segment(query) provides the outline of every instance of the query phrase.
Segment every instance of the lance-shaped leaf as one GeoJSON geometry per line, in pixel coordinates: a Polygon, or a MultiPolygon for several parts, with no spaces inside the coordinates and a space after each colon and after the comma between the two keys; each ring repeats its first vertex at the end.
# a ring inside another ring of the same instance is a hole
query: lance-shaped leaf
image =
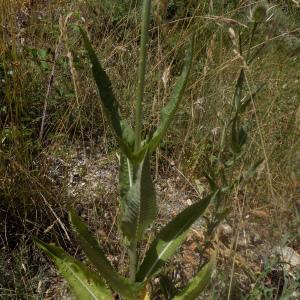
{"type": "Polygon", "coordinates": [[[245,128],[243,127],[241,127],[239,131],[238,138],[239,146],[241,147],[246,143],[248,135],[247,136],[247,132],[245,128]]]}
{"type": "Polygon", "coordinates": [[[265,85],[265,83],[262,84],[261,84],[249,95],[248,95],[242,99],[241,104],[240,112],[244,112],[246,108],[249,104],[251,101],[251,99],[254,99],[259,92],[265,85]]]}
{"type": "Polygon", "coordinates": [[[80,262],[76,260],[68,254],[62,249],[52,245],[44,243],[36,238],[34,238],[34,242],[51,258],[56,265],[59,271],[69,283],[71,290],[74,294],[78,300],[114,300],[111,292],[105,285],[102,279],[95,273],[88,269],[85,265],[80,262]]]}
{"type": "Polygon", "coordinates": [[[240,153],[241,149],[239,141],[240,126],[239,125],[239,118],[237,115],[233,118],[232,122],[231,135],[231,147],[234,153],[240,153]]]}
{"type": "Polygon", "coordinates": [[[235,92],[233,100],[233,105],[235,113],[240,111],[241,102],[242,98],[242,94],[243,86],[245,78],[245,74],[244,69],[241,69],[237,82],[235,88],[235,92]]]}
{"type": "Polygon", "coordinates": [[[207,264],[203,266],[196,276],[192,279],[188,285],[180,294],[173,298],[175,300],[195,300],[204,290],[207,285],[210,281],[212,274],[216,264],[216,256],[217,255],[213,254],[210,260],[207,264]]]}
{"type": "Polygon", "coordinates": [[[258,161],[247,170],[244,172],[240,179],[240,183],[242,181],[247,181],[253,177],[256,173],[258,168],[264,161],[264,159],[262,159],[258,161]]]}
{"type": "Polygon", "coordinates": [[[129,281],[125,278],[118,274],[113,268],[110,263],[105,256],[103,252],[100,248],[97,241],[92,235],[86,225],[81,219],[75,212],[71,210],[69,214],[70,221],[74,227],[76,234],[80,244],[86,255],[91,262],[97,269],[102,276],[112,288],[114,290],[121,294],[122,296],[130,298],[135,294],[134,286],[130,285],[129,281]]]}
{"type": "Polygon", "coordinates": [[[218,186],[216,182],[209,173],[208,173],[204,171],[203,174],[206,178],[207,179],[209,184],[212,191],[213,192],[215,192],[218,188],[218,186]]]}
{"type": "Polygon", "coordinates": [[[164,299],[173,299],[174,295],[176,295],[177,291],[175,285],[175,284],[172,279],[168,276],[163,274],[162,273],[159,277],[160,288],[164,297],[164,299]]]}
{"type": "Polygon", "coordinates": [[[125,209],[127,206],[127,195],[133,183],[133,173],[132,166],[130,161],[126,156],[125,154],[121,153],[120,156],[119,178],[120,199],[120,207],[121,211],[120,215],[121,219],[124,214],[125,209]]]}
{"type": "Polygon", "coordinates": [[[157,212],[157,208],[155,196],[155,192],[152,180],[150,170],[149,159],[149,155],[147,152],[143,160],[139,165],[136,172],[132,187],[130,189],[127,195],[127,205],[125,209],[124,214],[121,221],[121,228],[125,237],[130,241],[137,241],[141,239],[146,228],[152,223],[156,216],[157,212]]]}
{"type": "Polygon", "coordinates": [[[102,67],[92,46],[86,34],[80,27],[80,31],[84,41],[84,45],[89,57],[92,67],[93,76],[98,88],[102,104],[103,110],[114,132],[119,145],[122,150],[127,156],[131,158],[134,138],[134,134],[132,129],[127,125],[125,121],[121,120],[118,104],[113,92],[111,82],[108,76],[105,71],[102,67]]]}
{"type": "Polygon", "coordinates": [[[162,110],[160,116],[160,125],[154,133],[149,143],[149,150],[150,152],[154,151],[159,144],[169,127],[174,117],[178,107],[182,99],[186,86],[191,67],[192,63],[193,49],[194,39],[192,39],[186,55],[184,68],[181,74],[177,79],[174,87],[171,93],[169,102],[167,104],[162,110]]]}
{"type": "Polygon", "coordinates": [[[149,280],[163,265],[175,252],[180,246],[185,239],[189,229],[194,222],[204,213],[209,204],[213,198],[219,196],[219,190],[217,192],[207,197],[200,201],[193,204],[180,213],[162,229],[151,245],[145,256],[144,260],[141,265],[136,276],[136,280],[139,282],[143,282],[149,280]]]}

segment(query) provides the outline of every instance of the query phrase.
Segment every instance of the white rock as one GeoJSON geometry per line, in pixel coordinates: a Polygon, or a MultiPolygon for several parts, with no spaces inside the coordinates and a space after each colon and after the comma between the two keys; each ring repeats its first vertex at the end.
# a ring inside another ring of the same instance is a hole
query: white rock
{"type": "Polygon", "coordinates": [[[189,207],[190,206],[193,204],[191,199],[187,199],[187,203],[189,207]]]}
{"type": "Polygon", "coordinates": [[[285,264],[287,269],[291,269],[289,268],[294,267],[300,266],[300,254],[299,254],[293,249],[290,247],[286,246],[284,247],[276,247],[275,250],[275,254],[279,255],[280,259],[281,262],[285,264]]]}

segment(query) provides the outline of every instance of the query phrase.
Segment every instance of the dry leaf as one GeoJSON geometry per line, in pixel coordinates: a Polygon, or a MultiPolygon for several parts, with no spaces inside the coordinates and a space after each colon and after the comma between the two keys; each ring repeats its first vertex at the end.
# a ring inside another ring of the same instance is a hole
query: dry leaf
{"type": "Polygon", "coordinates": [[[263,218],[269,218],[270,216],[271,215],[267,212],[263,210],[254,210],[250,211],[250,214],[256,217],[263,218]]]}

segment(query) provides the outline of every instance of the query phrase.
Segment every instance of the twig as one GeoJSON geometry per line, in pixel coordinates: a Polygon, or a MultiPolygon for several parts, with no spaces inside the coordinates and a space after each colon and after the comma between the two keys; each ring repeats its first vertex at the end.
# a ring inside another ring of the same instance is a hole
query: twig
{"type": "Polygon", "coordinates": [[[65,226],[61,220],[52,208],[48,201],[46,199],[41,192],[40,194],[45,203],[48,207],[52,213],[63,230],[64,231],[67,238],[71,243],[71,241],[70,237],[65,226]]]}

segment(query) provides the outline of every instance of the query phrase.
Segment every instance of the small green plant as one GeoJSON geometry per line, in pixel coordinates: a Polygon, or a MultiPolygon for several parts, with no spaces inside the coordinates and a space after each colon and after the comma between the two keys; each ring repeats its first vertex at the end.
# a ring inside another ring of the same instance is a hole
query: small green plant
{"type": "MultiPolygon", "coordinates": [[[[245,118],[245,113],[247,109],[252,103],[255,108],[254,100],[257,95],[264,87],[265,83],[258,84],[254,89],[250,89],[247,79],[247,71],[249,67],[262,51],[264,44],[257,48],[253,46],[253,42],[254,36],[258,31],[260,25],[267,20],[267,7],[261,4],[254,7],[250,14],[251,15],[250,26],[245,30],[236,34],[233,28],[229,28],[229,35],[232,41],[233,47],[233,51],[240,60],[241,64],[235,85],[230,111],[222,120],[222,124],[219,145],[216,145],[218,155],[213,155],[208,159],[207,170],[203,173],[210,186],[212,192],[219,191],[219,196],[212,201],[212,217],[207,220],[207,245],[211,245],[211,239],[214,232],[217,227],[228,215],[231,211],[231,202],[233,193],[242,190],[250,179],[255,175],[259,166],[263,163],[264,159],[257,159],[255,163],[249,167],[245,167],[245,155],[249,149],[247,144],[248,138],[248,130],[245,118]],[[235,171],[239,168],[239,172],[235,171]]],[[[232,276],[229,281],[228,292],[228,299],[231,299],[232,287],[232,276]]],[[[201,193],[202,185],[197,186],[199,193],[201,193]]]]}
{"type": "MultiPolygon", "coordinates": [[[[173,119],[182,99],[191,69],[194,43],[194,38],[192,38],[186,56],[182,72],[176,81],[168,103],[161,111],[160,123],[154,133],[143,140],[142,135],[143,117],[143,103],[146,69],[148,34],[151,6],[151,0],[144,0],[142,8],[142,25],[136,101],[135,106],[135,126],[134,131],[122,118],[119,111],[118,102],[114,95],[111,82],[99,61],[84,30],[80,29],[86,51],[91,62],[93,75],[98,88],[103,109],[120,149],[120,168],[119,172],[120,202],[119,228],[129,259],[129,277],[124,277],[116,272],[85,224],[72,209],[69,214],[70,221],[73,226],[81,247],[97,272],[90,271],[87,266],[76,260],[60,248],[35,239],[36,244],[52,258],[61,273],[68,281],[77,299],[114,299],[111,289],[125,299],[149,299],[150,295],[147,286],[151,279],[158,274],[165,263],[183,243],[191,226],[205,211],[209,204],[213,204],[212,218],[208,222],[207,239],[211,238],[215,228],[226,217],[230,210],[223,198],[231,196],[233,190],[243,185],[245,181],[252,177],[262,160],[258,161],[241,175],[236,176],[233,169],[242,159],[246,152],[247,130],[243,120],[243,113],[264,85],[262,84],[252,91],[247,87],[246,72],[248,67],[259,54],[262,47],[252,49],[253,37],[260,23],[264,22],[266,9],[263,5],[255,7],[252,13],[250,30],[245,33],[246,43],[242,42],[243,33],[239,32],[238,37],[232,27],[228,30],[233,43],[234,52],[242,63],[236,84],[230,113],[224,118],[218,154],[208,165],[209,169],[205,174],[212,191],[210,195],[188,207],[167,224],[153,240],[143,258],[139,257],[140,245],[146,230],[154,221],[157,214],[157,204],[150,169],[150,157],[160,144],[173,119]]],[[[188,300],[197,298],[209,282],[216,263],[216,256],[215,253],[183,290],[177,294],[166,277],[160,276],[173,291],[164,293],[167,299],[188,300]]]]}
{"type": "MultiPolygon", "coordinates": [[[[85,224],[72,209],[69,214],[70,218],[80,244],[86,255],[96,269],[98,273],[91,271],[83,264],[73,258],[62,249],[35,239],[36,244],[50,256],[57,266],[62,275],[67,279],[73,292],[78,299],[113,299],[113,295],[107,285],[124,299],[149,299],[147,284],[160,270],[166,261],[171,257],[184,241],[191,226],[205,211],[212,199],[218,197],[220,190],[215,190],[212,194],[188,207],[178,215],[159,232],[152,242],[142,261],[138,256],[139,245],[144,236],[145,231],[154,220],[157,213],[155,191],[150,172],[150,157],[162,140],[174,117],[183,96],[192,64],[193,44],[193,38],[187,52],[185,64],[182,73],[177,79],[168,103],[161,112],[161,123],[150,138],[142,141],[142,107],[144,92],[148,35],[151,6],[151,0],[144,0],[142,8],[142,24],[140,54],[138,73],[137,94],[135,106],[136,112],[135,131],[121,118],[118,107],[118,103],[113,93],[110,80],[100,64],[85,32],[80,28],[85,47],[92,65],[92,70],[99,92],[104,112],[113,131],[121,151],[119,179],[120,189],[120,228],[123,238],[124,244],[128,251],[129,261],[129,278],[125,278],[115,271],[105,256],[97,241],[92,235],[85,224]]],[[[173,298],[178,300],[189,299],[196,299],[209,281],[215,265],[216,258],[213,254],[208,263],[204,265],[183,291],[173,298]]]]}

